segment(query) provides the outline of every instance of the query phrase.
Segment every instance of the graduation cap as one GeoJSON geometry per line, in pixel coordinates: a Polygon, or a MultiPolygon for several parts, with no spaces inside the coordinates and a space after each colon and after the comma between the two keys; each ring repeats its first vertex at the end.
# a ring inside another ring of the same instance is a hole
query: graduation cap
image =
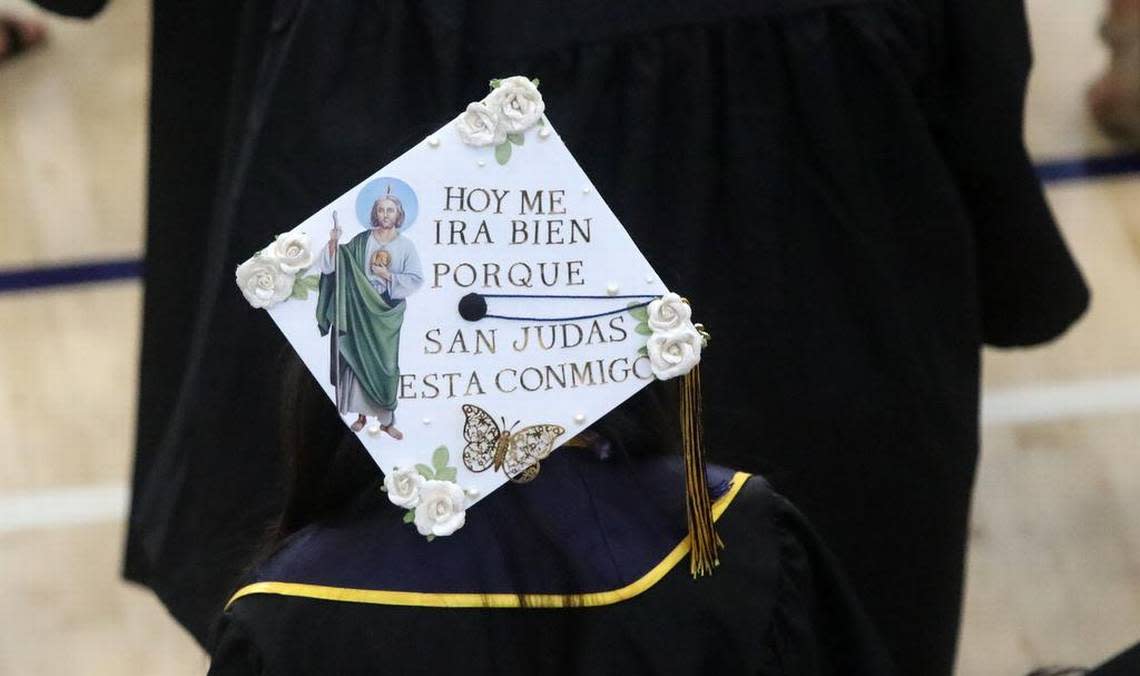
{"type": "Polygon", "coordinates": [[[237,283],[253,307],[266,309],[384,474],[389,500],[406,510],[405,521],[428,539],[453,533],[465,523],[467,509],[507,482],[541,482],[541,461],[655,379],[679,379],[682,444],[685,453],[687,508],[694,575],[711,572],[722,544],[714,531],[701,448],[699,359],[709,338],[682,297],[668,290],[563,143],[546,116],[538,81],[519,76],[492,81],[488,96],[263,249],[237,268],[237,283]]]}

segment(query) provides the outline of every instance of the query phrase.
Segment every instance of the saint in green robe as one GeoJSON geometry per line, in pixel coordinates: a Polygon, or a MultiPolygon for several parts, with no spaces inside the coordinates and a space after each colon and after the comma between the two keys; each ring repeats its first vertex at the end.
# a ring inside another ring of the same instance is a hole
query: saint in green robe
{"type": "Polygon", "coordinates": [[[332,339],[332,379],[338,386],[338,405],[342,413],[347,409],[360,414],[376,416],[381,424],[392,424],[391,412],[396,409],[399,383],[399,341],[406,305],[401,299],[416,289],[422,281],[418,259],[411,241],[399,236],[387,244],[378,244],[367,230],[339,247],[337,274],[329,274],[335,267],[326,263],[320,282],[316,316],[321,336],[328,335],[334,323],[340,328],[332,339]],[[388,291],[382,294],[367,271],[366,262],[377,247],[389,250],[393,257],[389,269],[393,274],[388,291]]]}

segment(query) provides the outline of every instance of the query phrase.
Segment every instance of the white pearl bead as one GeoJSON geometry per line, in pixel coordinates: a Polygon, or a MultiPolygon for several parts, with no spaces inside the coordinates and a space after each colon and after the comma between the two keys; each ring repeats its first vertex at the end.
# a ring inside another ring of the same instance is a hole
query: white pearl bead
{"type": "Polygon", "coordinates": [[[589,194],[592,190],[590,186],[587,186],[582,189],[583,194],[589,194]]]}
{"type": "Polygon", "coordinates": [[[584,414],[578,413],[573,418],[575,423],[580,424],[584,423],[586,418],[584,414]]]}
{"type": "Polygon", "coordinates": [[[432,422],[430,418],[426,417],[422,418],[422,423],[425,425],[430,425],[431,423],[432,422]]]}
{"type": "Polygon", "coordinates": [[[619,286],[615,283],[610,282],[606,289],[606,293],[611,296],[617,295],[619,291],[619,286]]]}
{"type": "Polygon", "coordinates": [[[538,134],[541,139],[545,139],[549,137],[551,133],[550,129],[544,125],[539,131],[538,134]]]}
{"type": "Polygon", "coordinates": [[[428,137],[427,141],[428,145],[434,148],[440,146],[440,139],[436,136],[433,135],[428,137]]]}
{"type": "Polygon", "coordinates": [[[378,435],[381,431],[381,427],[378,423],[374,423],[368,426],[367,429],[368,434],[373,435],[373,436],[378,435]]]}
{"type": "Polygon", "coordinates": [[[478,166],[481,167],[485,166],[486,162],[483,160],[478,160],[477,163],[478,166]]]}

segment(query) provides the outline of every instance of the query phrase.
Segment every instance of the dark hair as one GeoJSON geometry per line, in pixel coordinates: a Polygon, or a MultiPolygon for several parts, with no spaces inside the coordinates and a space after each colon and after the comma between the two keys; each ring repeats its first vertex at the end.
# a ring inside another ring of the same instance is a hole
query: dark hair
{"type": "Polygon", "coordinates": [[[287,348],[282,385],[280,443],[286,466],[286,492],[283,510],[278,521],[271,530],[268,546],[273,550],[287,537],[307,525],[337,512],[344,507],[356,496],[382,480],[375,464],[342,422],[323,391],[294,352],[287,348]]]}

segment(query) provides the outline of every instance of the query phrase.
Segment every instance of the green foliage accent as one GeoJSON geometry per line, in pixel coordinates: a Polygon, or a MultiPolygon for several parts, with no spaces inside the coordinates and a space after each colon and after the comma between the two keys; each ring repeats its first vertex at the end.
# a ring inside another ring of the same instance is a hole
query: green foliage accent
{"type": "Polygon", "coordinates": [[[301,300],[305,300],[308,296],[308,291],[301,282],[299,278],[294,281],[294,284],[290,295],[290,299],[301,300]]]}
{"type": "Polygon", "coordinates": [[[501,86],[501,79],[494,79],[490,80],[489,84],[492,89],[493,89],[497,88],[501,86]]]}
{"type": "Polygon", "coordinates": [[[319,276],[315,275],[311,275],[307,277],[296,277],[291,291],[290,299],[303,300],[307,299],[309,292],[318,290],[319,284],[319,276]]]}
{"type": "MultiPolygon", "coordinates": [[[[431,460],[433,468],[421,463],[415,465],[417,472],[427,480],[434,480],[455,482],[457,477],[457,468],[448,466],[449,458],[449,450],[445,444],[434,449],[431,460]]],[[[408,524],[414,523],[414,510],[408,510],[403,518],[403,523],[408,524]]],[[[430,534],[425,537],[430,542],[436,538],[430,534]]]]}
{"type": "Polygon", "coordinates": [[[538,126],[544,126],[546,122],[545,121],[545,116],[543,116],[539,118],[538,122],[538,126]]]}
{"type": "Polygon", "coordinates": [[[642,345],[637,351],[637,354],[642,356],[646,356],[648,355],[647,346],[642,345]]]}
{"type": "Polygon", "coordinates": [[[536,88],[540,86],[540,79],[538,78],[532,78],[531,81],[536,88]]]}
{"type": "Polygon", "coordinates": [[[504,141],[504,142],[495,147],[495,156],[496,160],[500,165],[504,165],[509,161],[511,154],[512,146],[509,141],[504,141]]]}
{"type": "Polygon", "coordinates": [[[432,461],[432,465],[437,474],[442,470],[446,469],[449,458],[449,451],[445,445],[441,445],[433,451],[432,461]]]}
{"type": "Polygon", "coordinates": [[[628,311],[631,316],[638,321],[634,331],[640,335],[649,336],[652,332],[647,323],[648,319],[648,310],[646,305],[638,303],[632,303],[628,306],[628,311]]]}
{"type": "Polygon", "coordinates": [[[519,133],[512,133],[507,135],[507,139],[512,143],[519,146],[524,145],[524,138],[523,134],[519,133]]]}
{"type": "Polygon", "coordinates": [[[628,306],[628,313],[640,322],[647,322],[648,318],[648,310],[646,305],[637,303],[633,303],[628,306]]]}

